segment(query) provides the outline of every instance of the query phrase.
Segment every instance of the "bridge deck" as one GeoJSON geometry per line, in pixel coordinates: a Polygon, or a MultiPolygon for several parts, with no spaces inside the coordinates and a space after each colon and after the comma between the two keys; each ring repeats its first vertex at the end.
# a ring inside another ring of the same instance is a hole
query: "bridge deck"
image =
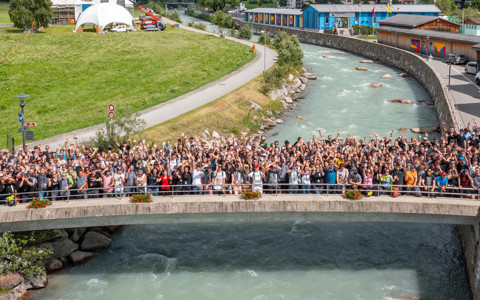
{"type": "Polygon", "coordinates": [[[420,222],[462,224],[478,224],[480,201],[455,198],[420,198],[405,196],[394,198],[387,196],[371,197],[356,201],[345,200],[339,195],[299,195],[282,194],[278,195],[265,195],[258,201],[243,201],[236,195],[220,196],[216,195],[161,197],[153,197],[153,203],[145,204],[131,204],[126,197],[120,199],[108,198],[81,200],[57,201],[45,209],[26,209],[26,204],[20,204],[14,207],[0,206],[0,232],[95,226],[179,222],[239,221],[288,220],[327,221],[374,221],[397,222],[420,222]]]}

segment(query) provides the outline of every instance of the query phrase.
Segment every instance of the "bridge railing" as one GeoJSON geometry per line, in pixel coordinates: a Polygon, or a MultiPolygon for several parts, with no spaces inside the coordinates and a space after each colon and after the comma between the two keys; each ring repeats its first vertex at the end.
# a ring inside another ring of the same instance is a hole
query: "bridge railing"
{"type": "Polygon", "coordinates": [[[379,184],[363,185],[316,183],[266,183],[260,184],[251,183],[247,184],[231,184],[219,185],[211,184],[193,185],[194,184],[160,186],[162,185],[147,186],[135,186],[86,188],[82,190],[75,189],[36,191],[17,193],[0,194],[0,204],[7,204],[7,198],[13,195],[19,202],[28,202],[35,198],[48,199],[55,201],[60,200],[64,201],[106,197],[128,197],[133,194],[148,193],[154,196],[181,196],[196,195],[196,196],[217,194],[221,196],[232,194],[239,194],[243,191],[259,191],[262,193],[275,195],[284,194],[313,194],[329,196],[330,195],[341,195],[347,190],[356,189],[364,195],[369,196],[389,195],[395,197],[404,195],[411,196],[432,198],[437,196],[444,197],[464,198],[478,201],[480,195],[478,189],[449,186],[443,189],[436,187],[427,187],[404,185],[385,185],[379,184]]]}

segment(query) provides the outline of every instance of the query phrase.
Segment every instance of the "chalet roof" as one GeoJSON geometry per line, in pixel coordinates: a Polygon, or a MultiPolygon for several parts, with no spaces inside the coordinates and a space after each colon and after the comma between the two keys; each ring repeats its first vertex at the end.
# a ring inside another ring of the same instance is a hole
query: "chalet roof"
{"type": "MultiPolygon", "coordinates": [[[[372,12],[374,5],[367,4],[355,5],[333,4],[313,4],[309,6],[320,12],[335,13],[335,12],[342,13],[368,12],[372,12]]],[[[436,5],[432,4],[425,4],[421,5],[391,5],[391,11],[401,13],[441,13],[441,11],[436,5]]],[[[388,12],[387,5],[385,4],[379,4],[375,6],[375,12],[388,12]]]]}
{"type": "Polygon", "coordinates": [[[408,15],[400,14],[401,15],[396,15],[386,19],[379,21],[380,25],[383,26],[404,27],[407,28],[414,28],[419,26],[433,21],[438,20],[451,23],[460,26],[460,25],[454,22],[435,16],[412,15],[408,15]]]}
{"type": "Polygon", "coordinates": [[[386,26],[380,26],[377,31],[382,31],[395,33],[399,33],[411,35],[421,37],[425,37],[441,39],[445,40],[472,44],[477,45],[475,44],[480,44],[480,36],[473,36],[456,33],[436,31],[432,30],[410,29],[406,28],[386,26]]]}

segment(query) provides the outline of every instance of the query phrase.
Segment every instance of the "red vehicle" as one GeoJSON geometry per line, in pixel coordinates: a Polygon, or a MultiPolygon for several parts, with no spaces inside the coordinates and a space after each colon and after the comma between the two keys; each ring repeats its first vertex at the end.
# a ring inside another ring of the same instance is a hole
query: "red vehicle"
{"type": "Polygon", "coordinates": [[[156,15],[152,10],[144,8],[133,0],[130,0],[136,7],[143,11],[146,15],[142,15],[139,17],[141,21],[141,26],[142,30],[151,31],[156,31],[161,30],[163,31],[166,27],[160,15],[156,15]]]}

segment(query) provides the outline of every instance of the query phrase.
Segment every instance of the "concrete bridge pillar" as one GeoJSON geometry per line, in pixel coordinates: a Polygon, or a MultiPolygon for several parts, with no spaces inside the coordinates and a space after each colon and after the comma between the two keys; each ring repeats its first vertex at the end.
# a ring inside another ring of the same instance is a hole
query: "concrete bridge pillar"
{"type": "Polygon", "coordinates": [[[473,297],[473,299],[480,299],[480,249],[479,242],[480,238],[479,231],[479,225],[478,223],[475,225],[457,225],[457,229],[459,233],[463,249],[466,265],[468,276],[473,297]]]}

